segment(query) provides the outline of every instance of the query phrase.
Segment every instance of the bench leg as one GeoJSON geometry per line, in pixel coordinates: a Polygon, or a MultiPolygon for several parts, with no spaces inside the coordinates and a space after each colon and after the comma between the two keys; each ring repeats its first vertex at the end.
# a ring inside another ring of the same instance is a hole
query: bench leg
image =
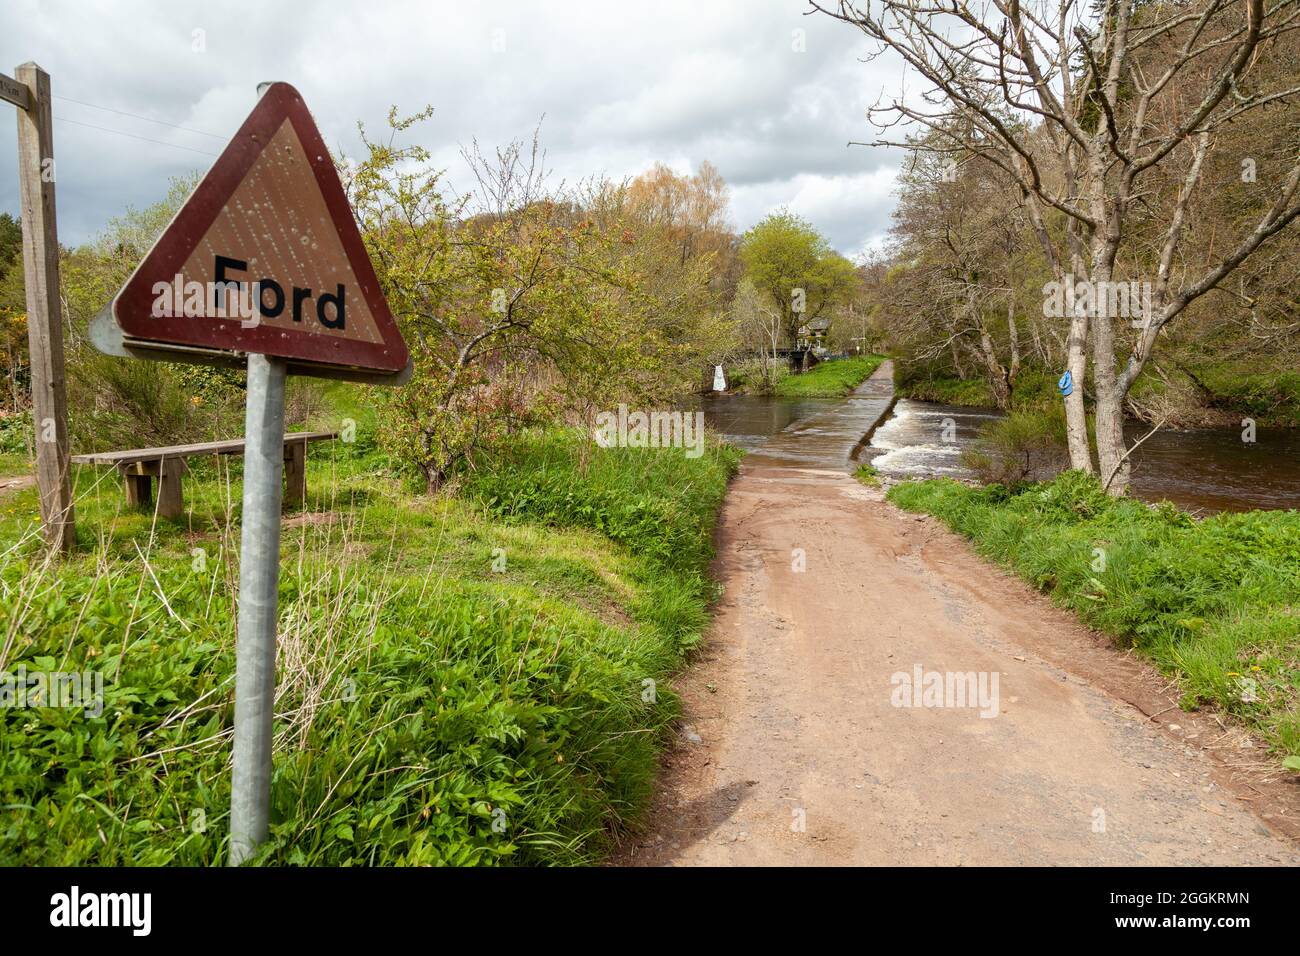
{"type": "Polygon", "coordinates": [[[151,461],[135,462],[119,467],[124,479],[128,506],[152,510],[152,481],[158,479],[158,499],[157,514],[162,517],[174,518],[182,515],[184,511],[181,483],[181,478],[188,470],[183,459],[167,459],[162,461],[151,461]]]}
{"type": "Polygon", "coordinates": [[[147,508],[151,510],[152,500],[152,477],[147,474],[135,474],[127,473],[123,475],[126,495],[126,503],[129,508],[147,508]]]}
{"type": "Polygon", "coordinates": [[[306,475],[305,471],[306,451],[306,442],[293,442],[285,445],[285,462],[284,473],[285,477],[284,504],[297,507],[305,504],[306,492],[306,475]]]}
{"type": "Polygon", "coordinates": [[[184,510],[181,478],[187,470],[183,462],[169,459],[163,462],[159,479],[159,493],[158,514],[163,517],[173,518],[183,516],[184,510]]]}

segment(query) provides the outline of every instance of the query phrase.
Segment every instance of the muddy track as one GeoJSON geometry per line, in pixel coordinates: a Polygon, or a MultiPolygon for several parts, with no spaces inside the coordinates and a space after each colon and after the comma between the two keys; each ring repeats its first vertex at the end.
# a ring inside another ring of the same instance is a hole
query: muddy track
{"type": "Polygon", "coordinates": [[[794,467],[751,455],[731,490],[720,520],[716,572],[725,589],[706,647],[677,685],[686,707],[682,739],[667,760],[648,829],[626,845],[616,862],[637,865],[896,864],[909,865],[1106,864],[1123,865],[1300,864],[1300,789],[1273,773],[1257,741],[1211,714],[1183,714],[1171,689],[1147,664],[1121,652],[1031,589],[988,564],[937,521],[902,512],[840,471],[794,467]],[[980,706],[898,706],[896,674],[911,674],[925,672],[998,674],[996,716],[981,716],[980,706]]]}

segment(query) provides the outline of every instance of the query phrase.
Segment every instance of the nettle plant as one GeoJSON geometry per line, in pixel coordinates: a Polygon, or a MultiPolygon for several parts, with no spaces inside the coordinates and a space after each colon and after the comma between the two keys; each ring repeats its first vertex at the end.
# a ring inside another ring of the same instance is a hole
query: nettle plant
{"type": "Polygon", "coordinates": [[[530,144],[514,142],[486,157],[476,142],[462,153],[477,182],[471,194],[448,199],[441,173],[429,168],[429,153],[420,146],[394,147],[392,138],[431,115],[427,110],[405,119],[390,111],[388,142],[374,142],[361,132],[368,155],[359,165],[342,164],[346,187],[380,280],[412,353],[415,369],[411,383],[384,396],[383,431],[386,443],[420,473],[433,494],[459,469],[519,429],[620,397],[642,396],[672,355],[672,344],[655,321],[661,301],[647,285],[642,264],[622,222],[602,223],[563,190],[548,189],[544,158],[535,134],[530,144]]]}

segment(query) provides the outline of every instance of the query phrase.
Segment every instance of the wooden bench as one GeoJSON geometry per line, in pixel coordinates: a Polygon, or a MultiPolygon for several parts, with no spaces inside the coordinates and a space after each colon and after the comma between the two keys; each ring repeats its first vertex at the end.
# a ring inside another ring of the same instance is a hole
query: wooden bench
{"type": "MultiPolygon", "coordinates": [[[[184,511],[181,479],[188,471],[186,459],[208,455],[243,455],[245,448],[245,440],[233,440],[164,447],[127,450],[72,456],[71,461],[78,464],[115,466],[124,479],[127,505],[134,507],[149,507],[152,503],[152,483],[157,478],[159,487],[157,513],[165,517],[179,517],[184,511]]],[[[330,440],[338,437],[338,432],[298,432],[285,434],[284,447],[285,504],[302,505],[306,496],[306,455],[308,442],[330,440]]]]}

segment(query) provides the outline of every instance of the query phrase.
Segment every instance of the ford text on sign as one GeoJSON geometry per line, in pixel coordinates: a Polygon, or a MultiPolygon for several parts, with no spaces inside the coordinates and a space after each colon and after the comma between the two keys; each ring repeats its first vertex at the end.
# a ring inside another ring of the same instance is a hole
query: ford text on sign
{"type": "Polygon", "coordinates": [[[268,88],[245,123],[112,304],[114,317],[127,338],[148,343],[258,353],[307,362],[387,372],[402,371],[409,355],[382,294],[332,160],[299,94],[289,84],[275,83],[268,88]]]}

